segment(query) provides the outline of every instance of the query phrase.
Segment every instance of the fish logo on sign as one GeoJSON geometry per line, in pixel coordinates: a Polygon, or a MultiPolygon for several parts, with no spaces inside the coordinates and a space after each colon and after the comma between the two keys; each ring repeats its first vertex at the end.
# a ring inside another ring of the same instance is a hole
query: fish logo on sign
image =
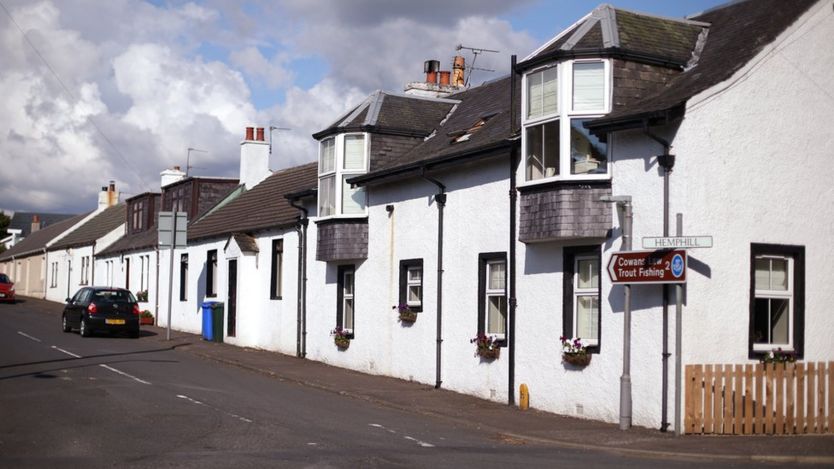
{"type": "Polygon", "coordinates": [[[684,271],[684,263],[683,258],[680,254],[676,254],[672,260],[671,267],[671,271],[672,275],[676,278],[680,278],[684,271]]]}

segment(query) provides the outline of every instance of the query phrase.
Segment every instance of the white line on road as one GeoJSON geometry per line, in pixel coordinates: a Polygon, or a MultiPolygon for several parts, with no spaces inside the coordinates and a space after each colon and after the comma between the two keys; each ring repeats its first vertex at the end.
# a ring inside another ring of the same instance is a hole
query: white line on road
{"type": "Polygon", "coordinates": [[[175,397],[186,400],[196,405],[202,405],[210,408],[214,410],[225,414],[242,421],[248,423],[253,423],[253,421],[249,419],[233,413],[229,412],[223,410],[204,403],[182,394],[179,394],[175,397]]]}
{"type": "Polygon", "coordinates": [[[83,358],[82,356],[78,355],[53,345],[51,348],[59,351],[75,358],[83,358]]]}
{"type": "Polygon", "coordinates": [[[42,342],[41,340],[37,338],[27,334],[21,331],[17,331],[18,334],[36,342],[42,342]]]}
{"type": "MultiPolygon", "coordinates": [[[[417,439],[410,436],[404,435],[403,438],[412,441],[416,443],[422,447],[426,447],[431,448],[436,446],[434,445],[417,439]]],[[[370,423],[369,426],[377,428],[388,431],[389,433],[396,434],[397,432],[391,429],[386,428],[382,425],[374,423],[370,423]]]]}
{"type": "Polygon", "coordinates": [[[115,368],[109,366],[105,364],[100,364],[99,366],[111,371],[134,380],[142,384],[151,385],[151,383],[124,372],[115,368]]]}

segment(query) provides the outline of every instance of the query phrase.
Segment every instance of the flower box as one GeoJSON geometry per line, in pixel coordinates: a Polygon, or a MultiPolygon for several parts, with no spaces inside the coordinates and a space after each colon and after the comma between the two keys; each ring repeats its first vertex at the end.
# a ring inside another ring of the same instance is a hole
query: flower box
{"type": "Polygon", "coordinates": [[[488,348],[484,348],[478,349],[478,354],[481,358],[485,359],[490,360],[498,359],[500,356],[500,352],[501,348],[496,346],[496,347],[490,349],[488,348]]]}
{"type": "Polygon", "coordinates": [[[565,352],[563,355],[563,361],[571,365],[578,367],[584,367],[588,366],[592,358],[592,354],[584,352],[580,353],[569,353],[565,352]]]}
{"type": "Polygon", "coordinates": [[[399,314],[399,320],[404,323],[413,323],[416,321],[417,317],[417,313],[410,310],[405,310],[407,311],[401,311],[399,314]]]}
{"type": "Polygon", "coordinates": [[[154,317],[151,312],[146,310],[141,312],[140,317],[140,325],[153,325],[154,323],[154,317]]]}
{"type": "Polygon", "coordinates": [[[476,356],[480,356],[482,359],[489,360],[493,360],[499,358],[500,354],[500,347],[496,337],[483,334],[480,334],[469,341],[476,344],[476,356]]]}
{"type": "Polygon", "coordinates": [[[347,349],[350,345],[350,339],[346,337],[334,336],[334,342],[335,344],[339,349],[343,350],[347,349]]]}

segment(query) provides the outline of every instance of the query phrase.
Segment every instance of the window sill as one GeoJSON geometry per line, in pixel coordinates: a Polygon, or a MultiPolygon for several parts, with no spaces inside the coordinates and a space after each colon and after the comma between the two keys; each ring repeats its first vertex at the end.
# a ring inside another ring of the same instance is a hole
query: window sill
{"type": "Polygon", "coordinates": [[[282,296],[272,296],[271,295],[270,300],[282,300],[282,296]]]}
{"type": "Polygon", "coordinates": [[[317,224],[322,224],[344,222],[360,222],[368,220],[368,215],[366,212],[365,214],[349,215],[333,215],[325,217],[318,218],[313,222],[317,224]]]}
{"type": "Polygon", "coordinates": [[[547,187],[563,185],[578,185],[591,183],[610,182],[612,174],[606,173],[604,174],[585,174],[566,176],[555,176],[528,181],[518,182],[517,187],[521,192],[527,189],[542,187],[547,187]]]}

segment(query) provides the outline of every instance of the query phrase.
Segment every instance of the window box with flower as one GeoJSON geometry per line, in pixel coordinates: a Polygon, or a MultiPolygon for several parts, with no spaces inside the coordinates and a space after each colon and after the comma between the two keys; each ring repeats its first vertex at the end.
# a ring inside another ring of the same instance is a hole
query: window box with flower
{"type": "Polygon", "coordinates": [[[340,349],[343,350],[347,349],[350,345],[352,334],[351,332],[341,327],[337,327],[331,331],[331,335],[333,336],[335,345],[340,349]]]}
{"type": "Polygon", "coordinates": [[[475,355],[488,360],[498,359],[500,355],[500,348],[498,340],[495,336],[488,336],[484,334],[480,334],[469,341],[476,344],[476,351],[475,355]]]}
{"type": "Polygon", "coordinates": [[[141,290],[143,291],[139,291],[136,293],[136,297],[139,302],[147,302],[148,300],[148,290],[141,290]]]}
{"type": "Polygon", "coordinates": [[[761,363],[767,364],[771,363],[778,364],[782,364],[795,363],[797,359],[797,353],[794,351],[789,351],[783,350],[781,347],[776,349],[769,352],[761,357],[761,363]]]}
{"type": "Polygon", "coordinates": [[[406,324],[411,324],[415,322],[417,318],[417,312],[413,310],[406,304],[401,303],[397,306],[395,306],[392,308],[398,311],[398,318],[401,323],[406,324]]]}
{"type": "Polygon", "coordinates": [[[568,338],[561,335],[560,340],[562,344],[563,353],[562,357],[564,362],[577,367],[585,367],[589,365],[592,355],[582,343],[580,338],[568,338]]]}
{"type": "Polygon", "coordinates": [[[154,323],[154,317],[152,313],[148,310],[143,310],[140,315],[140,325],[153,325],[154,323]]]}

